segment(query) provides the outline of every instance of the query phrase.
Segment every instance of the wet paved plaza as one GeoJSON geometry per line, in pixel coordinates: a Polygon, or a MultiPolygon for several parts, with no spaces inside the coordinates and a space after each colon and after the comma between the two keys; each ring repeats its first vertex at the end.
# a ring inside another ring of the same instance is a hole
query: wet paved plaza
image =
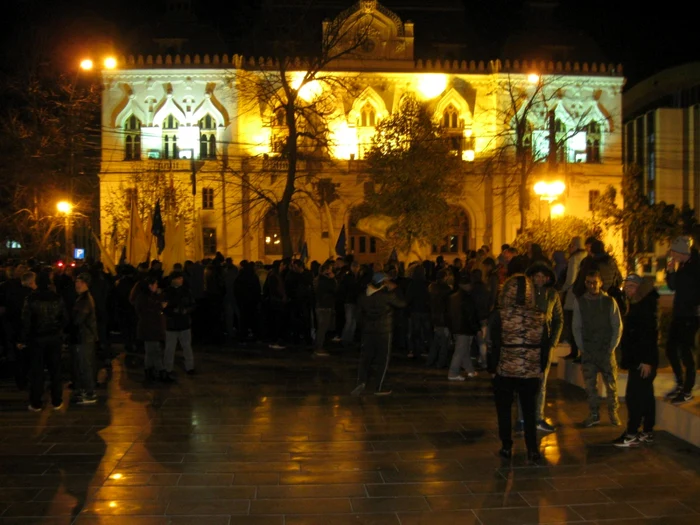
{"type": "Polygon", "coordinates": [[[608,425],[605,411],[601,427],[584,430],[577,424],[587,416],[583,391],[552,379],[547,413],[559,426],[557,433],[541,437],[546,465],[527,466],[522,440],[517,440],[512,463],[499,459],[495,411],[487,376],[463,383],[446,382],[446,372],[425,369],[421,363],[398,358],[393,361],[389,385],[395,393],[389,397],[350,397],[356,371],[356,351],[314,359],[304,350],[199,350],[197,376],[180,375],[176,384],[146,387],[140,364],[116,360],[112,378],[96,406],[28,413],[25,397],[5,382],[0,390],[0,524],[259,525],[399,525],[568,523],[696,525],[700,522],[700,450],[661,431],[652,447],[620,451],[608,443],[622,432],[608,425]]]}

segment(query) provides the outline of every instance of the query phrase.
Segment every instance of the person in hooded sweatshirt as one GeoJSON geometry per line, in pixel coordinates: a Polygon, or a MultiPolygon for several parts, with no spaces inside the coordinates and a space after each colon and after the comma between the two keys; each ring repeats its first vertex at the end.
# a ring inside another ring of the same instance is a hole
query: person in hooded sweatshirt
{"type": "Polygon", "coordinates": [[[610,422],[613,426],[619,426],[618,408],[619,404],[617,390],[617,365],[615,351],[621,338],[621,315],[616,301],[602,290],[602,279],[599,270],[588,271],[584,281],[587,291],[576,300],[572,324],[574,336],[581,353],[582,369],[590,412],[589,416],[583,423],[583,427],[591,427],[600,423],[597,383],[597,376],[600,372],[607,391],[607,399],[610,422]]]}
{"type": "Polygon", "coordinates": [[[659,358],[658,347],[658,309],[659,295],[651,281],[634,274],[629,274],[624,281],[624,290],[628,303],[628,308],[624,319],[622,336],[620,344],[621,350],[621,368],[629,371],[625,397],[628,410],[628,419],[626,431],[612,443],[619,447],[636,447],[643,443],[652,443],[656,403],[653,384],[657,371],[659,358]],[[643,432],[638,431],[643,422],[643,432]]]}
{"type": "Polygon", "coordinates": [[[537,441],[536,416],[536,401],[539,393],[544,369],[549,358],[546,345],[543,345],[546,317],[544,312],[537,308],[533,281],[522,274],[517,274],[510,277],[504,284],[499,299],[499,306],[490,317],[488,333],[489,341],[489,372],[493,374],[494,394],[498,418],[499,436],[503,445],[498,454],[506,459],[512,458],[512,406],[516,392],[523,410],[525,440],[528,460],[539,464],[541,457],[537,441]]]}
{"type": "MultiPolygon", "coordinates": [[[[553,269],[547,264],[540,262],[534,264],[526,271],[526,275],[531,279],[534,285],[536,307],[546,315],[545,332],[545,338],[543,342],[546,346],[548,358],[544,366],[542,379],[536,405],[537,429],[546,432],[553,432],[556,428],[546,420],[544,414],[546,395],[547,380],[551,365],[553,350],[557,345],[563,328],[563,312],[559,294],[555,287],[556,279],[553,269]]],[[[517,427],[523,427],[522,409],[519,403],[520,421],[517,427]]]]}
{"type": "Polygon", "coordinates": [[[358,301],[359,324],[362,328],[362,342],[357,385],[351,394],[358,397],[365,389],[372,375],[378,378],[375,395],[388,395],[392,392],[383,388],[388,369],[391,352],[391,339],[393,328],[393,318],[394,310],[407,307],[404,299],[397,294],[398,285],[389,280],[386,274],[378,272],[373,275],[365,293],[359,296],[358,301]]]}

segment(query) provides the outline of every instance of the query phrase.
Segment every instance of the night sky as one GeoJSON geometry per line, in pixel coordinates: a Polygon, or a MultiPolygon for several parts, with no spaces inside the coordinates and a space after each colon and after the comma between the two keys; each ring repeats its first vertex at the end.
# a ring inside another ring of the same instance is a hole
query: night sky
{"type": "MultiPolygon", "coordinates": [[[[560,0],[553,26],[568,33],[583,33],[596,41],[606,62],[622,63],[628,80],[627,87],[664,68],[700,59],[700,54],[693,17],[679,8],[673,11],[650,10],[644,3],[613,0],[588,0],[582,1],[560,0]]],[[[159,4],[162,0],[4,0],[8,9],[2,21],[4,26],[2,34],[7,41],[3,47],[6,59],[20,60],[22,45],[16,45],[32,37],[50,43],[61,59],[67,61],[90,50],[107,51],[156,20],[162,10],[159,4]]],[[[517,31],[527,35],[532,29],[527,25],[523,0],[495,0],[483,1],[463,0],[465,7],[465,24],[471,34],[465,36],[465,40],[479,41],[480,45],[468,59],[483,60],[502,58],[503,43],[517,31]]],[[[257,0],[195,0],[198,19],[216,29],[226,38],[236,36],[231,34],[250,24],[240,13],[255,6],[257,0]]],[[[420,19],[415,19],[417,38],[420,34],[420,19]]],[[[679,6],[674,1],[655,5],[679,6]]],[[[402,0],[386,0],[389,4],[402,0]]]]}

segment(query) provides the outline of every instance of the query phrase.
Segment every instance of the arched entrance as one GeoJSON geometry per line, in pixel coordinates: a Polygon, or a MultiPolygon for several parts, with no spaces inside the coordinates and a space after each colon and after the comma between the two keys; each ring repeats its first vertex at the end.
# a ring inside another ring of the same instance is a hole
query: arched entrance
{"type": "Polygon", "coordinates": [[[470,238],[470,228],[469,219],[465,211],[460,207],[451,205],[449,219],[450,228],[448,234],[440,245],[433,245],[432,252],[434,255],[457,254],[463,254],[472,249],[469,244],[470,238]]]}
{"type": "MultiPolygon", "coordinates": [[[[279,223],[276,209],[270,207],[263,220],[262,255],[267,256],[282,256],[283,253],[279,223]]],[[[292,247],[298,252],[303,244],[305,237],[305,231],[303,215],[299,209],[291,206],[289,210],[290,232],[292,247]]]]}

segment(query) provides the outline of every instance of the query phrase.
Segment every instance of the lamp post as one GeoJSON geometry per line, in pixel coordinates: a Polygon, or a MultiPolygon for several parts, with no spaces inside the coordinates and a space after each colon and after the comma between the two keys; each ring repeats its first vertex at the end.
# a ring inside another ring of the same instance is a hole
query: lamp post
{"type": "Polygon", "coordinates": [[[563,203],[552,204],[564,193],[566,187],[563,181],[556,180],[551,182],[545,181],[539,181],[534,186],[534,191],[536,195],[538,195],[541,201],[547,201],[549,210],[548,217],[548,233],[551,238],[551,220],[553,215],[558,216],[562,216],[565,210],[563,203]]]}
{"type": "Polygon", "coordinates": [[[65,246],[67,253],[67,262],[71,262],[73,259],[74,245],[73,241],[72,224],[71,218],[73,209],[73,205],[67,201],[61,201],[57,203],[57,209],[58,213],[64,216],[64,224],[65,246]]]}

